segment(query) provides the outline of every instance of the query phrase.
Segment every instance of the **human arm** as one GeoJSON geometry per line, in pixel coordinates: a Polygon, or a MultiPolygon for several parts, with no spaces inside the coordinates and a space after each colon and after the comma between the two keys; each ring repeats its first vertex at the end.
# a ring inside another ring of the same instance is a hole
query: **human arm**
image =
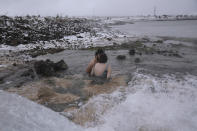
{"type": "Polygon", "coordinates": [[[92,69],[96,63],[96,58],[95,58],[93,59],[92,59],[88,65],[87,69],[86,67],[86,72],[89,74],[91,74],[92,69]]]}
{"type": "Polygon", "coordinates": [[[108,65],[107,74],[107,79],[110,79],[112,70],[111,69],[111,65],[108,65]]]}
{"type": "Polygon", "coordinates": [[[92,68],[90,75],[93,76],[94,74],[94,68],[95,64],[92,68]]]}

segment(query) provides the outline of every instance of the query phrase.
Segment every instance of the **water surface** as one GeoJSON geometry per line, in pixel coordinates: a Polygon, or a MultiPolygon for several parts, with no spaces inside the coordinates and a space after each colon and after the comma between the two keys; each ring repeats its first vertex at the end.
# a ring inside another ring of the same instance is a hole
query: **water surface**
{"type": "Polygon", "coordinates": [[[143,35],[150,36],[165,36],[176,37],[197,38],[197,20],[186,20],[182,21],[146,21],[136,22],[133,24],[129,24],[118,26],[113,26],[113,28],[121,31],[131,35],[135,35],[139,36],[143,35]]]}

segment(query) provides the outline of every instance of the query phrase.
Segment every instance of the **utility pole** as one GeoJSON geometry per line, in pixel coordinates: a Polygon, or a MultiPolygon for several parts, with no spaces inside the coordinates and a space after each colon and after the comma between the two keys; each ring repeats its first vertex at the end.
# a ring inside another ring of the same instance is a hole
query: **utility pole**
{"type": "Polygon", "coordinates": [[[156,18],[156,13],[157,9],[155,5],[154,7],[154,15],[156,18]]]}

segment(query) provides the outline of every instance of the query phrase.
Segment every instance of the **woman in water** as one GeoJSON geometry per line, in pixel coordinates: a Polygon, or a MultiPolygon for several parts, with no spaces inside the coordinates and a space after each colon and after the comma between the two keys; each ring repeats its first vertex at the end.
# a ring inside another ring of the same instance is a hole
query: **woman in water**
{"type": "Polygon", "coordinates": [[[86,72],[90,75],[93,67],[94,67],[97,62],[97,61],[100,56],[100,54],[106,53],[103,51],[105,50],[99,49],[95,52],[95,57],[91,60],[86,70],[86,72]]]}
{"type": "Polygon", "coordinates": [[[97,63],[93,66],[91,73],[91,76],[93,76],[101,78],[105,78],[109,79],[111,75],[111,67],[107,62],[108,59],[106,54],[104,53],[102,53],[102,55],[101,53],[97,59],[97,63]]]}

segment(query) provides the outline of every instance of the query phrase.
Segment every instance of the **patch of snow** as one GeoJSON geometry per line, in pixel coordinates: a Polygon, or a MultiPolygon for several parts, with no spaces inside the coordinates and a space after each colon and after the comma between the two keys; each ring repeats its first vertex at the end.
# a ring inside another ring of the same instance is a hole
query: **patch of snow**
{"type": "Polygon", "coordinates": [[[0,65],[0,68],[7,67],[7,65],[0,65]]]}

